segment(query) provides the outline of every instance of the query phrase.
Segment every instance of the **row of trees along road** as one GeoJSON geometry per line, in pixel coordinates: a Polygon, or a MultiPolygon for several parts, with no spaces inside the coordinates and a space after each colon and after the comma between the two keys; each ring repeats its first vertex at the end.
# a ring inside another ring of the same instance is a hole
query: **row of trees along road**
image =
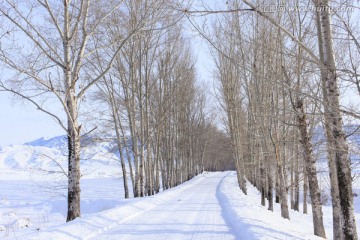
{"type": "MultiPolygon", "coordinates": [[[[356,111],[339,105],[339,84],[346,83],[360,93],[358,74],[359,48],[355,11],[330,11],[330,4],[337,6],[335,2],[326,0],[260,1],[227,1],[225,9],[194,10],[184,2],[174,1],[113,0],[109,1],[72,0],[52,1],[48,0],[26,1],[6,0],[0,3],[1,32],[0,61],[6,70],[0,83],[1,91],[8,91],[36,106],[39,110],[52,117],[68,135],[68,222],[80,216],[80,181],[81,137],[91,131],[82,120],[82,105],[93,111],[90,117],[102,135],[113,136],[124,176],[129,175],[131,183],[124,177],[125,197],[129,197],[131,190],[135,197],[150,195],[182,183],[205,170],[236,169],[240,189],[246,194],[246,179],[261,191],[261,204],[273,210],[273,201],[280,203],[282,217],[290,219],[288,200],[290,195],[290,208],[299,211],[301,189],[303,196],[303,212],[307,213],[307,198],[311,201],[315,235],[326,237],[322,217],[322,201],[315,155],[313,148],[312,134],[322,125],[326,136],[328,162],[331,184],[334,239],[357,239],[349,151],[342,119],[343,115],[360,118],[356,111]],[[190,41],[185,38],[183,16],[187,16],[190,23],[210,44],[215,65],[214,75],[223,116],[226,120],[226,134],[215,127],[205,105],[207,98],[196,82],[195,61],[191,53],[190,41]],[[215,16],[211,30],[200,27],[193,17],[199,14],[215,16]],[[264,6],[283,6],[272,12],[266,12],[264,6]],[[303,11],[289,10],[295,6],[308,7],[303,11]],[[56,109],[55,100],[61,110],[56,109]]],[[[344,1],[341,9],[352,6],[352,1],[344,1]]]]}
{"type": "Polygon", "coordinates": [[[207,169],[229,169],[233,167],[230,156],[218,154],[211,157],[209,151],[222,150],[214,144],[214,139],[226,142],[228,138],[212,124],[211,119],[205,112],[205,95],[196,82],[195,62],[190,52],[190,45],[183,32],[182,11],[178,11],[180,2],[174,1],[148,1],[134,0],[109,1],[71,0],[55,1],[47,0],[21,1],[7,0],[0,3],[1,32],[0,61],[5,70],[0,83],[1,91],[7,91],[32,104],[39,110],[53,118],[66,132],[68,140],[68,169],[66,174],[68,181],[68,203],[67,222],[80,216],[80,183],[81,137],[96,129],[90,129],[84,118],[96,123],[97,130],[106,132],[100,136],[114,136],[119,154],[123,176],[130,176],[131,185],[127,182],[128,178],[124,177],[125,198],[129,197],[130,186],[135,197],[156,194],[162,185],[163,190],[178,185],[207,169]],[[125,165],[130,166],[128,174],[125,165]]]}
{"type": "Polygon", "coordinates": [[[187,9],[186,11],[192,24],[207,41],[213,50],[212,54],[216,67],[214,75],[217,80],[218,94],[227,120],[226,124],[231,140],[240,189],[246,194],[245,178],[257,187],[261,193],[261,204],[265,206],[268,199],[268,209],[273,210],[274,191],[275,201],[281,203],[281,217],[290,219],[288,200],[290,194],[291,209],[299,212],[300,183],[303,182],[303,212],[307,213],[307,199],[310,198],[313,216],[314,234],[325,238],[322,208],[322,200],[315,155],[313,151],[314,143],[311,139],[314,132],[322,126],[326,137],[327,153],[333,212],[333,239],[358,239],[354,212],[352,180],[348,145],[344,131],[343,114],[359,119],[359,115],[356,109],[347,109],[340,105],[339,97],[340,93],[339,86],[346,84],[359,93],[358,88],[359,35],[356,29],[358,9],[351,1],[342,1],[341,5],[334,1],[323,0],[305,1],[300,0],[288,1],[236,1],[227,1],[226,7],[213,9],[206,4],[202,9],[187,9]],[[214,23],[212,29],[201,27],[195,17],[199,16],[210,15],[214,23]]]}

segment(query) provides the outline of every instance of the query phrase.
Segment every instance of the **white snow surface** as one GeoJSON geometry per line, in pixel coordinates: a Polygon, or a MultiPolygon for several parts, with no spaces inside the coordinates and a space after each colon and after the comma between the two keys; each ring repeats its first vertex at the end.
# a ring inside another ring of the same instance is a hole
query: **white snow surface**
{"type": "MultiPolygon", "coordinates": [[[[54,224],[50,212],[48,226],[41,226],[36,223],[29,222],[30,227],[16,228],[13,235],[8,233],[4,239],[52,239],[56,240],[71,239],[150,239],[189,239],[200,240],[215,239],[219,240],[230,239],[321,239],[313,235],[311,214],[306,215],[291,211],[291,221],[281,218],[279,206],[275,203],[275,211],[271,212],[259,204],[260,200],[259,192],[252,186],[248,184],[248,196],[243,195],[238,188],[235,172],[216,172],[202,174],[179,186],[150,197],[124,200],[118,200],[113,208],[102,211],[86,213],[80,218],[68,223],[61,219],[63,223],[59,225],[54,224]]],[[[332,233],[331,226],[331,207],[324,207],[324,217],[327,234],[330,240],[332,233]]],[[[111,183],[101,183],[103,179],[98,179],[99,185],[106,185],[111,183]]],[[[359,225],[360,217],[358,209],[356,216],[359,225]]],[[[59,216],[54,219],[59,221],[59,216]]]]}

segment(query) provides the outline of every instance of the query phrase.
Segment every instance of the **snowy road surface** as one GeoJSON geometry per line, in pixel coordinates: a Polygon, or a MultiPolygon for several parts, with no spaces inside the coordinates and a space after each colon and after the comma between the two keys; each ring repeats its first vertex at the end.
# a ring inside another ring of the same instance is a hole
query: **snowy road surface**
{"type": "Polygon", "coordinates": [[[41,231],[34,235],[25,237],[31,239],[147,239],[205,239],[203,240],[214,239],[218,240],[227,239],[236,239],[235,234],[233,233],[223,217],[223,211],[217,195],[221,181],[230,173],[217,172],[219,173],[207,173],[197,177],[175,188],[165,191],[154,196],[145,198],[131,199],[121,207],[104,211],[96,214],[92,214],[63,225],[41,231]]]}
{"type": "Polygon", "coordinates": [[[236,239],[230,228],[227,225],[222,215],[222,209],[216,194],[217,189],[222,179],[227,174],[221,173],[217,173],[205,178],[190,187],[183,193],[175,196],[149,210],[143,212],[135,217],[123,222],[114,228],[108,230],[95,237],[95,239],[162,239],[166,240],[171,239],[184,239],[209,240],[236,239]]]}

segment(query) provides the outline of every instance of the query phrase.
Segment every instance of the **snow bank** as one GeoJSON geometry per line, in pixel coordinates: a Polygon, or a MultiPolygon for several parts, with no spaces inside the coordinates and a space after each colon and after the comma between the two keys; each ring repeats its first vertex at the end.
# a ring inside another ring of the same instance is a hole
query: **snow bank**
{"type": "MultiPolygon", "coordinates": [[[[242,237],[239,239],[323,239],[313,235],[312,229],[312,221],[309,215],[298,216],[290,221],[280,217],[280,213],[275,210],[275,212],[268,211],[266,207],[261,206],[259,192],[250,184],[247,185],[248,195],[244,195],[240,190],[237,183],[235,172],[231,172],[227,177],[222,180],[217,190],[217,197],[218,197],[223,209],[223,216],[226,220],[228,225],[232,228],[236,235],[242,237]]],[[[292,212],[290,217],[295,213],[292,212]]]]}

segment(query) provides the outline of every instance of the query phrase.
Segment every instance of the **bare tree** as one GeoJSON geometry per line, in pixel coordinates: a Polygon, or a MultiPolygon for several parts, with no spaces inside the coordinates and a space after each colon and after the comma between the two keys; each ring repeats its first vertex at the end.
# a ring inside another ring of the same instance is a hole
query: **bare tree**
{"type": "Polygon", "coordinates": [[[110,22],[112,16],[120,14],[126,18],[127,14],[120,9],[124,1],[111,1],[106,3],[102,1],[92,2],[85,0],[75,2],[70,0],[56,1],[32,1],[22,2],[8,0],[1,3],[0,10],[3,20],[17,30],[3,41],[0,58],[12,74],[8,81],[1,83],[1,88],[25,99],[33,104],[41,111],[49,115],[57,121],[67,134],[68,140],[68,205],[67,222],[80,216],[80,142],[82,126],[79,122],[79,108],[88,90],[111,69],[116,57],[128,39],[145,26],[146,15],[139,19],[134,27],[123,37],[115,40],[101,39],[98,34],[105,30],[104,26],[110,22]],[[86,72],[86,66],[94,57],[96,53],[107,51],[113,49],[100,73],[90,76],[86,72]],[[51,102],[54,98],[62,108],[61,114],[52,107],[51,102]]]}

